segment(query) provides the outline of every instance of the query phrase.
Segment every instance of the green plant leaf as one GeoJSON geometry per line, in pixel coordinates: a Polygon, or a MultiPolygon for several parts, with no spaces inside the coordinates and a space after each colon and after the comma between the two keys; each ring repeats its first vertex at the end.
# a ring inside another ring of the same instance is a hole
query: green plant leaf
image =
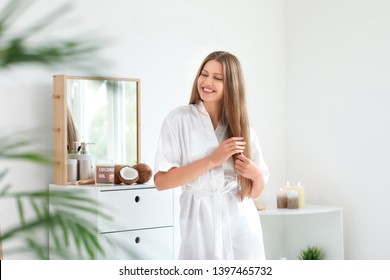
{"type": "Polygon", "coordinates": [[[15,64],[24,63],[35,63],[47,65],[51,65],[60,63],[64,64],[68,62],[72,59],[78,62],[86,58],[85,54],[95,53],[103,42],[92,38],[89,38],[84,35],[78,38],[62,39],[58,38],[54,41],[46,41],[41,44],[30,44],[31,38],[35,37],[40,34],[43,30],[49,28],[52,24],[60,19],[71,10],[70,4],[66,3],[40,17],[35,23],[31,23],[25,30],[16,35],[7,34],[7,30],[11,29],[14,23],[30,6],[33,1],[16,1],[14,0],[7,3],[0,14],[0,68],[5,68],[15,64]]]}
{"type": "MultiPolygon", "coordinates": [[[[95,201],[82,194],[67,192],[50,192],[50,200],[57,207],[49,208],[48,203],[49,193],[44,191],[11,192],[11,184],[6,184],[0,188],[0,199],[11,198],[15,200],[20,221],[20,224],[6,230],[2,232],[1,241],[6,242],[14,238],[22,238],[24,242],[23,246],[12,248],[7,252],[29,252],[35,254],[37,258],[47,259],[47,244],[41,243],[33,237],[37,232],[49,229],[49,236],[54,245],[49,249],[54,254],[63,258],[73,258],[74,254],[69,249],[70,245],[74,245],[77,249],[77,257],[95,258],[98,251],[103,253],[102,245],[98,241],[97,227],[84,218],[85,214],[91,214],[98,215],[104,218],[110,218],[97,206],[95,201]],[[34,210],[26,215],[28,208],[34,210]]],[[[71,62],[73,66],[89,59],[99,48],[103,41],[84,36],[78,37],[53,39],[53,41],[45,40],[40,43],[35,39],[42,35],[40,32],[52,26],[53,22],[58,21],[70,11],[70,6],[65,4],[41,16],[38,20],[27,25],[25,29],[17,34],[10,33],[17,20],[33,5],[34,1],[26,0],[10,0],[0,9],[0,70],[22,63],[33,64],[39,64],[48,66],[60,63],[65,64],[71,62]]],[[[38,143],[44,143],[52,132],[51,128],[43,127],[19,131],[8,134],[0,133],[0,160],[17,160],[48,165],[53,164],[51,150],[42,150],[37,148],[38,143]]],[[[0,183],[7,176],[8,168],[0,171],[0,183]]],[[[94,56],[94,66],[97,61],[94,56]]]]}
{"type": "Polygon", "coordinates": [[[12,1],[8,1],[8,3],[4,6],[2,11],[0,13],[0,36],[1,36],[5,35],[3,33],[8,29],[11,24],[12,20],[17,16],[17,14],[22,12],[26,10],[33,2],[34,1],[14,0],[12,1]]]}
{"type": "Polygon", "coordinates": [[[21,222],[22,226],[25,226],[26,225],[26,221],[24,211],[24,207],[22,202],[22,198],[20,197],[16,197],[17,206],[19,215],[21,222]]]}
{"type": "Polygon", "coordinates": [[[0,135],[0,159],[7,159],[24,160],[46,165],[52,164],[52,151],[41,151],[31,152],[31,150],[37,150],[35,146],[36,144],[41,142],[43,137],[48,135],[48,131],[44,128],[38,127],[38,128],[22,130],[5,135],[0,135]]]}
{"type": "Polygon", "coordinates": [[[27,239],[26,237],[26,242],[29,246],[30,250],[32,249],[32,250],[35,254],[36,255],[41,259],[48,259],[48,254],[46,248],[45,248],[39,243],[35,240],[32,238],[28,237],[27,239]]]}

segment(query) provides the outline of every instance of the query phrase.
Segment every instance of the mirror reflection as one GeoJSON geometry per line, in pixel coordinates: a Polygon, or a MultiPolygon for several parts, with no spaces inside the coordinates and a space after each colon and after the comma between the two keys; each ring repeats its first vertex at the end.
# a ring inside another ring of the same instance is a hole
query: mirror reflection
{"type": "Polygon", "coordinates": [[[73,141],[90,143],[87,147],[88,151],[92,156],[93,160],[111,160],[115,163],[120,164],[124,163],[129,164],[139,162],[139,133],[138,129],[139,99],[138,90],[140,81],[133,79],[91,78],[79,77],[69,77],[66,81],[68,116],[67,120],[68,124],[68,136],[67,142],[68,152],[72,147],[73,141]],[[74,134],[69,128],[74,128],[74,134]]]}

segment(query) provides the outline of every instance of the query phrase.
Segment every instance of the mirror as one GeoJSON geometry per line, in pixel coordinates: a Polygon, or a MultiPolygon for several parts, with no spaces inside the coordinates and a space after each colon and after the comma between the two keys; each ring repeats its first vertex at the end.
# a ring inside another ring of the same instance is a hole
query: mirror
{"type": "Polygon", "coordinates": [[[116,164],[132,164],[140,161],[140,135],[139,124],[140,108],[139,95],[140,83],[139,79],[102,77],[90,77],[53,75],[54,106],[54,184],[67,184],[67,175],[66,159],[74,141],[78,142],[78,147],[81,142],[89,143],[86,147],[94,162],[98,160],[110,160],[116,164]]]}

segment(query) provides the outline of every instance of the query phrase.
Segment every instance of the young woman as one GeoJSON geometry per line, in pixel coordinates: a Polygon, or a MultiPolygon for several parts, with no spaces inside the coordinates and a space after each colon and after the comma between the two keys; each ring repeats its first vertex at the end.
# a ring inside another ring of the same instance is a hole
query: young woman
{"type": "Polygon", "coordinates": [[[182,193],[180,199],[180,219],[181,241],[179,259],[265,259],[261,225],[256,208],[251,198],[259,196],[268,180],[268,169],[263,159],[258,140],[254,132],[249,126],[246,107],[244,81],[239,60],[228,52],[218,51],[210,54],[204,59],[195,78],[189,105],[176,108],[168,114],[162,125],[155,161],[155,172],[154,181],[157,189],[162,190],[182,186],[182,193]]]}

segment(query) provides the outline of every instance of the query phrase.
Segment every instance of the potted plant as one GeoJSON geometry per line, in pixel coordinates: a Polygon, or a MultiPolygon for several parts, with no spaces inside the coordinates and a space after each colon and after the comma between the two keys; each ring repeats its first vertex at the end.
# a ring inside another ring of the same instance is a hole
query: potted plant
{"type": "Polygon", "coordinates": [[[322,249],[314,245],[310,245],[305,248],[301,250],[297,257],[300,260],[319,260],[323,259],[324,255],[324,253],[322,249]]]}

